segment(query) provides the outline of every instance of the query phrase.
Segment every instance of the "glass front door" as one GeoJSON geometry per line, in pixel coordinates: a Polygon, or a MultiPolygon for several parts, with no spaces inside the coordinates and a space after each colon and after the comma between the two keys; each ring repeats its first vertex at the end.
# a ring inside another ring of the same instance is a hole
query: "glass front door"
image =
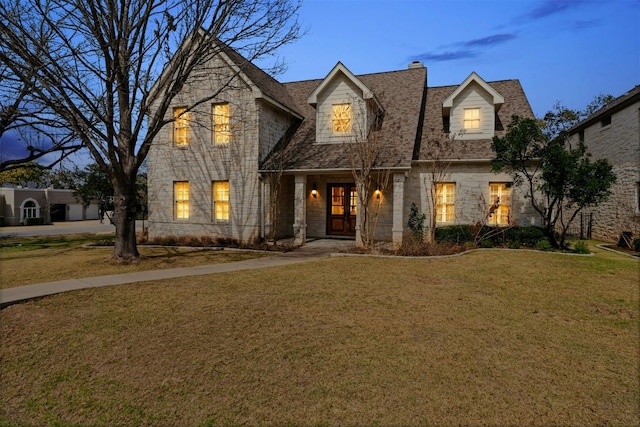
{"type": "Polygon", "coordinates": [[[355,236],[357,208],[357,193],[355,184],[350,183],[348,184],[328,184],[328,190],[329,198],[328,202],[327,235],[334,235],[355,236]]]}

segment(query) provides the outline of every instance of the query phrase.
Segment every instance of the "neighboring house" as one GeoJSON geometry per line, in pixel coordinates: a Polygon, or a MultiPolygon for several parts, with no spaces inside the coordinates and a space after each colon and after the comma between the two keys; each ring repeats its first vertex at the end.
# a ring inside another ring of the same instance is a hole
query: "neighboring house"
{"type": "Polygon", "coordinates": [[[52,222],[98,219],[98,206],[97,201],[85,207],[82,202],[75,198],[72,190],[55,189],[11,188],[0,187],[0,217],[4,217],[2,225],[18,225],[23,224],[25,218],[43,218],[43,223],[48,224],[52,222]]]}
{"type": "Polygon", "coordinates": [[[592,220],[591,230],[592,238],[616,243],[624,231],[638,237],[640,232],[640,85],[636,87],[614,100],[570,129],[570,141],[574,144],[581,140],[586,146],[593,159],[605,158],[609,160],[617,177],[617,181],[612,188],[612,193],[608,201],[594,208],[584,210],[588,220],[592,220]]]}
{"type": "Polygon", "coordinates": [[[214,60],[200,74],[176,97],[169,111],[176,121],[156,138],[148,156],[149,237],[165,235],[206,235],[254,242],[266,238],[275,226],[278,238],[293,237],[300,245],[308,238],[340,237],[355,238],[360,219],[352,159],[353,149],[363,135],[384,145],[375,169],[392,173],[387,186],[382,178],[371,203],[381,203],[376,238],[399,245],[408,231],[407,222],[412,202],[424,212],[438,211],[438,226],[458,223],[539,224],[539,219],[505,174],[492,174],[490,166],[492,136],[502,136],[512,115],[534,116],[518,80],[486,82],[474,72],[458,86],[427,87],[427,69],[417,61],[404,70],[355,76],[340,62],[322,79],[281,84],[226,46],[214,60]],[[270,208],[270,176],[281,174],[281,188],[277,195],[278,216],[273,221],[270,208]],[[226,78],[232,83],[210,102],[189,108],[198,99],[215,92],[226,78]],[[431,172],[434,164],[447,166],[435,183],[431,172]],[[438,188],[436,206],[432,207],[428,195],[431,187],[438,188]],[[433,154],[434,141],[441,143],[437,155],[433,154]]]}

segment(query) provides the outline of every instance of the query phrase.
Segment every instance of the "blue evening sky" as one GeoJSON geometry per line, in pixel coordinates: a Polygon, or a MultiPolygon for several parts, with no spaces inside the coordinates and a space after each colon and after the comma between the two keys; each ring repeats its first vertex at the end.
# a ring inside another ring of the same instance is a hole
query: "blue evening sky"
{"type": "Polygon", "coordinates": [[[558,100],[571,109],[582,109],[599,94],[610,94],[617,98],[640,83],[640,0],[542,0],[505,0],[499,1],[465,0],[303,0],[301,22],[309,30],[303,38],[279,51],[288,65],[288,71],[276,78],[283,82],[323,78],[339,60],[356,75],[402,69],[415,60],[422,61],[428,69],[428,86],[460,84],[473,70],[487,81],[519,78],[536,116],[541,118],[558,100]]]}

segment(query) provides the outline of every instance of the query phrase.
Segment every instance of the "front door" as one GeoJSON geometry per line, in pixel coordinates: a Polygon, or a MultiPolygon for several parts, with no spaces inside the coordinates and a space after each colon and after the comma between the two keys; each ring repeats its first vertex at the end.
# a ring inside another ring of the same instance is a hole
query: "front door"
{"type": "Polygon", "coordinates": [[[328,201],[329,205],[327,210],[328,214],[327,223],[327,234],[332,235],[355,236],[357,205],[357,193],[355,184],[351,183],[347,184],[328,184],[328,193],[330,196],[328,201]]]}

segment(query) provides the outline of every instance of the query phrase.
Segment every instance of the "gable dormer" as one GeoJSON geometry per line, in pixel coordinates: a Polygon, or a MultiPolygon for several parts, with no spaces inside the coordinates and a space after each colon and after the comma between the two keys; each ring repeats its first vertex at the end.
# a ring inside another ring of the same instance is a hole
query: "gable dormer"
{"type": "Polygon", "coordinates": [[[372,91],[339,61],[336,65],[309,96],[306,101],[316,108],[316,143],[334,143],[353,142],[365,138],[376,117],[382,112],[382,108],[372,91]]]}
{"type": "Polygon", "coordinates": [[[496,114],[504,102],[504,97],[483,80],[477,73],[472,72],[443,103],[442,110],[444,122],[449,124],[449,132],[453,134],[455,139],[462,140],[491,139],[495,135],[496,123],[496,114]]]}

